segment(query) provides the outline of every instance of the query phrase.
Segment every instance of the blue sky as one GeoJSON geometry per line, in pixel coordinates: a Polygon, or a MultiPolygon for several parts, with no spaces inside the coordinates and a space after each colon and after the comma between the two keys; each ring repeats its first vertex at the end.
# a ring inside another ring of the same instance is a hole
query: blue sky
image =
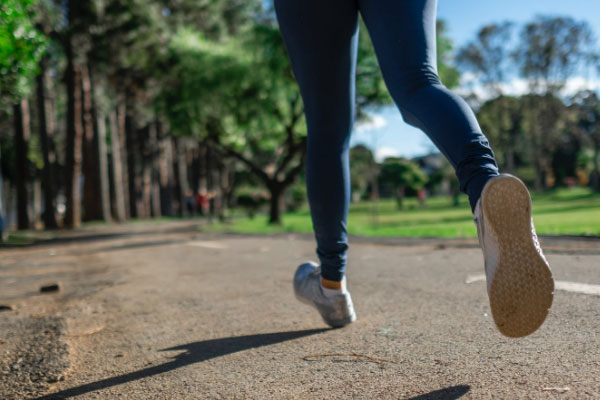
{"type": "MultiPolygon", "coordinates": [[[[600,2],[596,0],[447,0],[438,0],[438,18],[446,21],[448,29],[448,35],[452,40],[456,48],[465,44],[474,37],[481,26],[491,23],[511,20],[518,24],[529,21],[535,16],[540,14],[549,15],[563,15],[587,21],[598,36],[600,36],[600,2]]],[[[399,155],[407,157],[411,157],[428,153],[436,149],[424,133],[405,124],[395,106],[389,106],[376,111],[374,120],[370,124],[359,126],[352,135],[351,144],[363,143],[375,150],[381,157],[385,155],[399,155]]]]}

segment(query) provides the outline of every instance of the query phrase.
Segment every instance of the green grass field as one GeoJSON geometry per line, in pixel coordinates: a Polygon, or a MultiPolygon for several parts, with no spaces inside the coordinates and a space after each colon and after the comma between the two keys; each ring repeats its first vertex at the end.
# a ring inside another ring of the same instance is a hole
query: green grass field
{"type": "MultiPolygon", "coordinates": [[[[382,200],[378,202],[364,202],[351,205],[348,226],[349,234],[376,237],[394,236],[399,237],[476,237],[476,231],[466,197],[462,196],[459,207],[453,207],[448,197],[429,198],[425,209],[419,208],[416,199],[407,199],[403,210],[398,210],[394,200],[382,200]]],[[[533,195],[533,213],[538,235],[581,235],[600,236],[600,195],[584,188],[562,189],[549,193],[533,195]]],[[[220,232],[255,233],[313,232],[308,208],[297,212],[284,214],[282,226],[268,226],[266,216],[260,215],[251,220],[238,214],[227,223],[214,224],[202,227],[202,231],[220,232]]]]}

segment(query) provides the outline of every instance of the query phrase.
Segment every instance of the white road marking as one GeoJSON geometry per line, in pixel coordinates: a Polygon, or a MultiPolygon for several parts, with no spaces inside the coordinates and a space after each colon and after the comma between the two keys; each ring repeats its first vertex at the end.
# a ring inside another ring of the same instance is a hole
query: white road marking
{"type": "Polygon", "coordinates": [[[470,275],[466,277],[465,283],[468,284],[481,281],[486,281],[486,276],[483,274],[479,274],[477,275],[470,275]]]}
{"type": "Polygon", "coordinates": [[[186,245],[190,246],[207,248],[214,249],[226,249],[229,247],[228,246],[222,243],[213,241],[191,241],[186,243],[186,245]]]}
{"type": "Polygon", "coordinates": [[[559,290],[563,290],[573,292],[594,295],[600,295],[600,285],[587,284],[571,282],[563,281],[555,281],[555,288],[559,290]]]}
{"type": "MultiPolygon", "coordinates": [[[[596,295],[600,296],[600,285],[580,283],[574,282],[565,281],[561,281],[555,280],[555,289],[560,290],[577,293],[592,295],[596,295]]],[[[486,276],[483,274],[479,274],[475,275],[468,275],[464,283],[468,284],[481,281],[486,281],[486,276]]]]}

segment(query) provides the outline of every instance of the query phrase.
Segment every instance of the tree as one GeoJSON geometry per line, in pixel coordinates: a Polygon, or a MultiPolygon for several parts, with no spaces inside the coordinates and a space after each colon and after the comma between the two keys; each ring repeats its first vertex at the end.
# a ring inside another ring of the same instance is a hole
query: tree
{"type": "Polygon", "coordinates": [[[475,74],[475,84],[481,84],[491,98],[482,105],[477,114],[480,124],[493,146],[497,154],[503,157],[501,165],[506,172],[513,173],[515,168],[515,151],[516,141],[522,130],[521,122],[522,118],[519,100],[513,97],[505,96],[503,85],[507,83],[511,73],[510,53],[514,51],[510,48],[514,27],[513,22],[501,22],[503,23],[486,25],[478,31],[476,38],[460,49],[457,58],[459,65],[463,70],[475,74]]]}
{"type": "Polygon", "coordinates": [[[378,171],[378,167],[371,150],[364,145],[359,144],[350,149],[350,167],[351,183],[352,197],[353,201],[357,201],[363,198],[367,193],[370,184],[372,186],[377,183],[373,181],[377,179],[378,171]]]}
{"type": "Polygon", "coordinates": [[[593,153],[592,160],[592,171],[590,184],[596,191],[600,190],[600,100],[595,92],[588,90],[579,92],[572,97],[572,107],[574,111],[576,131],[591,145],[593,153]]]}
{"type": "Polygon", "coordinates": [[[0,8],[0,105],[4,110],[15,104],[30,93],[33,79],[37,73],[39,61],[43,54],[47,44],[45,38],[34,26],[34,12],[35,0],[4,0],[0,8]]]}
{"type": "MultiPolygon", "coordinates": [[[[29,179],[27,172],[29,170],[27,161],[28,147],[28,141],[30,134],[30,120],[28,103],[25,97],[31,92],[32,80],[37,71],[39,61],[45,49],[46,41],[34,26],[34,8],[35,2],[31,0],[6,0],[0,7],[0,107],[7,109],[9,104],[13,104],[13,114],[15,138],[16,182],[17,187],[18,225],[19,230],[29,228],[27,184],[29,179]]],[[[3,236],[3,207],[0,203],[0,236],[3,236]]]]}
{"type": "Polygon", "coordinates": [[[596,61],[597,57],[592,30],[587,22],[575,20],[569,17],[538,16],[522,28],[520,34],[520,43],[513,55],[520,73],[527,80],[532,91],[537,93],[557,95],[564,87],[568,78],[572,77],[581,67],[583,63],[596,61]]]}
{"type": "Polygon", "coordinates": [[[459,72],[452,64],[452,56],[453,44],[451,39],[446,36],[447,27],[445,21],[441,20],[436,20],[436,38],[437,64],[438,74],[442,82],[446,87],[451,88],[458,86],[460,77],[459,72]]]}
{"type": "Polygon", "coordinates": [[[525,148],[528,152],[527,156],[529,162],[533,165],[535,172],[534,188],[539,191],[546,187],[547,179],[547,172],[551,167],[551,160],[566,124],[567,109],[563,102],[557,97],[551,94],[541,95],[531,94],[522,97],[523,108],[523,115],[522,120],[523,126],[523,130],[526,134],[524,140],[525,148]]]}
{"type": "Polygon", "coordinates": [[[484,103],[477,112],[477,116],[482,129],[486,134],[490,141],[497,155],[501,160],[500,164],[503,170],[509,173],[513,173],[516,166],[517,153],[521,153],[519,145],[523,135],[524,103],[522,99],[515,97],[501,95],[484,103]]]}
{"type": "Polygon", "coordinates": [[[379,181],[385,185],[391,186],[394,190],[398,208],[402,209],[406,190],[409,189],[415,191],[422,189],[427,181],[427,177],[421,169],[413,162],[399,158],[388,158],[383,163],[379,177],[379,181]]]}
{"type": "Polygon", "coordinates": [[[510,73],[510,56],[511,50],[510,46],[514,25],[511,21],[502,23],[486,25],[479,30],[475,39],[463,47],[458,51],[457,60],[459,66],[464,70],[473,73],[479,82],[489,91],[492,96],[501,96],[504,92],[502,84],[506,83],[510,73]]]}
{"type": "Polygon", "coordinates": [[[526,79],[533,94],[524,97],[524,110],[526,114],[524,118],[525,128],[533,164],[536,172],[535,183],[536,190],[542,190],[546,184],[544,174],[550,167],[549,159],[556,149],[565,121],[565,106],[558,98],[568,79],[576,74],[585,62],[596,60],[592,30],[585,21],[577,21],[568,17],[557,17],[539,16],[524,26],[520,33],[520,44],[514,53],[514,59],[522,77],[526,79]]]}

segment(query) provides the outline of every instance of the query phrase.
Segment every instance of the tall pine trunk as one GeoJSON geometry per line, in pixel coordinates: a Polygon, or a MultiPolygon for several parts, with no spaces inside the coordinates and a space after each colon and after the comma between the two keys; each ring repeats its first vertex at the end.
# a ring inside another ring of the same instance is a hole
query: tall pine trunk
{"type": "Polygon", "coordinates": [[[127,146],[126,123],[126,115],[127,111],[125,103],[123,102],[119,104],[117,111],[117,130],[120,143],[122,174],[122,184],[124,196],[126,216],[127,219],[131,218],[132,212],[130,207],[129,184],[129,171],[127,146]]]}
{"type": "Polygon", "coordinates": [[[42,184],[44,195],[44,211],[43,218],[45,229],[56,229],[58,226],[55,213],[56,207],[56,185],[55,164],[56,156],[54,152],[53,138],[55,134],[56,125],[53,113],[53,105],[52,100],[49,95],[49,90],[51,77],[47,67],[48,62],[45,56],[40,63],[40,73],[37,77],[37,99],[39,126],[39,132],[41,147],[44,163],[42,174],[42,184]]]}
{"type": "Polygon", "coordinates": [[[127,165],[129,212],[131,218],[139,217],[138,201],[138,196],[141,179],[136,172],[136,158],[137,150],[136,146],[138,139],[137,131],[133,119],[133,111],[130,106],[126,106],[125,115],[125,133],[126,151],[127,165]]]}
{"type": "Polygon", "coordinates": [[[66,47],[67,59],[66,78],[67,100],[67,128],[66,143],[65,176],[66,206],[65,225],[71,228],[76,228],[80,226],[81,222],[81,199],[80,180],[82,168],[82,140],[83,136],[82,115],[81,92],[81,67],[75,62],[73,51],[72,40],[70,37],[66,47]]]}
{"type": "MultiPolygon", "coordinates": [[[[0,242],[3,242],[5,240],[6,224],[5,219],[6,221],[7,209],[5,199],[5,190],[3,177],[2,173],[1,162],[1,157],[0,159],[0,242]]],[[[1,155],[1,148],[0,153],[1,155]]]]}
{"type": "Polygon", "coordinates": [[[112,169],[113,179],[115,211],[115,216],[117,221],[121,222],[125,221],[127,217],[126,210],[125,190],[127,190],[127,186],[124,175],[122,150],[117,119],[117,114],[115,111],[111,111],[109,115],[110,132],[111,136],[112,169]]]}
{"type": "Polygon", "coordinates": [[[161,217],[161,207],[160,190],[159,171],[160,165],[159,161],[158,130],[158,123],[154,120],[150,125],[149,138],[148,142],[150,146],[151,164],[151,213],[153,217],[161,217]]]}
{"type": "Polygon", "coordinates": [[[29,220],[28,207],[29,203],[27,185],[29,181],[27,153],[28,153],[28,142],[30,135],[30,120],[28,104],[28,100],[24,99],[13,106],[13,111],[15,138],[15,165],[17,197],[17,229],[29,229],[29,220]]]}
{"type": "Polygon", "coordinates": [[[187,147],[184,141],[185,140],[173,138],[174,163],[177,191],[177,198],[179,205],[179,210],[178,214],[181,216],[188,216],[189,214],[186,202],[187,193],[189,192],[189,187],[187,173],[187,147]]]}
{"type": "Polygon", "coordinates": [[[159,123],[159,138],[160,147],[159,160],[159,181],[160,185],[161,213],[163,215],[173,215],[173,185],[175,181],[173,169],[173,160],[172,141],[167,132],[164,123],[159,123]]]}
{"type": "Polygon", "coordinates": [[[94,128],[92,92],[92,83],[90,77],[88,65],[83,65],[81,69],[83,111],[84,145],[83,171],[84,179],[84,191],[83,196],[84,212],[83,216],[85,221],[100,220],[104,218],[103,213],[101,193],[99,149],[98,148],[98,137],[94,128]]]}
{"type": "Polygon", "coordinates": [[[150,152],[149,137],[150,125],[147,125],[144,129],[138,130],[137,134],[138,154],[142,156],[140,158],[141,164],[141,184],[140,188],[141,194],[141,201],[138,206],[139,207],[138,216],[146,218],[151,216],[151,173],[150,152]]]}
{"type": "Polygon", "coordinates": [[[106,118],[103,116],[97,119],[97,136],[98,140],[99,166],[98,164],[100,179],[100,194],[103,218],[106,222],[112,220],[110,206],[110,190],[106,142],[106,118]]]}
{"type": "Polygon", "coordinates": [[[592,178],[590,184],[593,190],[600,191],[600,168],[599,164],[600,156],[600,143],[594,143],[593,154],[593,167],[592,178]]]}

